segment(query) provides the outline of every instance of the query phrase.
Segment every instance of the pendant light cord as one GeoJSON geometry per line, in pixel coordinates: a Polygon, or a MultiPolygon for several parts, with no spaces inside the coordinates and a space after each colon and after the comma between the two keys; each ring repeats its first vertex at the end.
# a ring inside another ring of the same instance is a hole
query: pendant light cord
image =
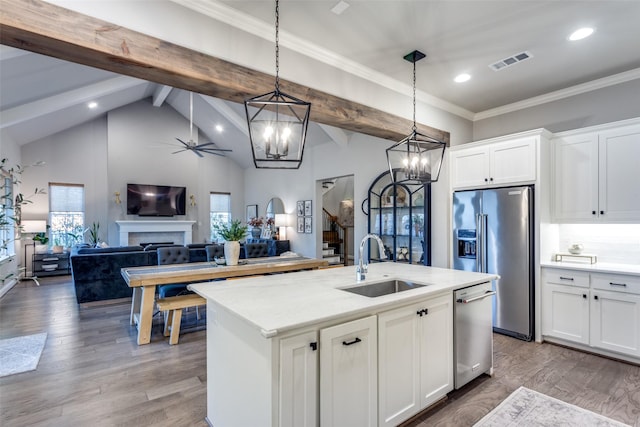
{"type": "Polygon", "coordinates": [[[276,17],[275,26],[275,45],[276,67],[275,91],[277,95],[280,93],[279,86],[279,0],[276,0],[275,17],[276,17]]]}
{"type": "Polygon", "coordinates": [[[413,127],[412,129],[414,133],[417,131],[416,120],[416,61],[414,56],[413,65],[413,127]]]}

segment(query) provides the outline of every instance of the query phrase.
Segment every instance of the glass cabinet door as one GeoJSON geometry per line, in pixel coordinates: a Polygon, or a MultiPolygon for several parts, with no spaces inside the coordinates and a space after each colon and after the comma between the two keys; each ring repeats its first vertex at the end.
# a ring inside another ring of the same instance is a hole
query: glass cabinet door
{"type": "MultiPolygon", "coordinates": [[[[368,197],[369,232],[378,234],[384,243],[387,259],[393,261],[427,265],[431,265],[430,246],[430,186],[394,184],[388,171],[379,176],[370,187],[368,197]]],[[[369,261],[381,260],[378,245],[369,241],[369,261]]]]}

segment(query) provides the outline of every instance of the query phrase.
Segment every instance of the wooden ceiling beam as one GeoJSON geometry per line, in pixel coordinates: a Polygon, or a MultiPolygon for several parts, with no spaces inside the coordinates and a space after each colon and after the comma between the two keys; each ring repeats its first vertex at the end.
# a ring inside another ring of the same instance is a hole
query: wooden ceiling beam
{"type": "MultiPolygon", "coordinates": [[[[186,48],[64,8],[37,0],[0,0],[0,43],[14,47],[101,69],[203,94],[229,101],[243,103],[246,98],[273,91],[275,82],[273,76],[186,48]]],[[[311,121],[394,141],[402,139],[411,131],[412,121],[373,108],[285,80],[280,80],[280,87],[286,93],[312,103],[311,121]]],[[[449,132],[418,124],[419,131],[432,137],[449,143],[449,132]]]]}

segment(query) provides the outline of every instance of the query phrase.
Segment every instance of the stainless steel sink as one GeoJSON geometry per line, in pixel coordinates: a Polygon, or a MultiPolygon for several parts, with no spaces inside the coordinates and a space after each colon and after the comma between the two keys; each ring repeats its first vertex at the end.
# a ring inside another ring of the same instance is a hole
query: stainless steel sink
{"type": "Polygon", "coordinates": [[[358,286],[345,288],[338,288],[338,289],[349,292],[372,298],[406,291],[426,286],[427,285],[401,280],[388,280],[382,282],[370,283],[358,286]]]}

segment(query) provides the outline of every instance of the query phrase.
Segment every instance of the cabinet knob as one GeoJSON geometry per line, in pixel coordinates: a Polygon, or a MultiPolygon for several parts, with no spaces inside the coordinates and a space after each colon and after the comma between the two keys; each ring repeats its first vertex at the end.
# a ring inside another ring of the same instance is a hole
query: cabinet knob
{"type": "Polygon", "coordinates": [[[488,179],[486,178],[483,180],[486,182],[488,182],[488,179]]]}
{"type": "Polygon", "coordinates": [[[318,343],[317,342],[314,342],[310,343],[310,346],[313,351],[316,351],[318,347],[318,343]]]}
{"type": "Polygon", "coordinates": [[[490,181],[493,181],[493,178],[491,176],[490,181]]]}
{"type": "Polygon", "coordinates": [[[582,295],[584,299],[587,299],[587,295],[585,294],[582,295]]]}
{"type": "Polygon", "coordinates": [[[596,211],[594,209],[592,212],[592,215],[596,215],[596,211]]]}
{"type": "Polygon", "coordinates": [[[596,295],[594,295],[594,300],[598,300],[598,296],[596,295]]]}
{"type": "Polygon", "coordinates": [[[600,212],[600,215],[604,215],[604,211],[602,209],[600,212]]]}

